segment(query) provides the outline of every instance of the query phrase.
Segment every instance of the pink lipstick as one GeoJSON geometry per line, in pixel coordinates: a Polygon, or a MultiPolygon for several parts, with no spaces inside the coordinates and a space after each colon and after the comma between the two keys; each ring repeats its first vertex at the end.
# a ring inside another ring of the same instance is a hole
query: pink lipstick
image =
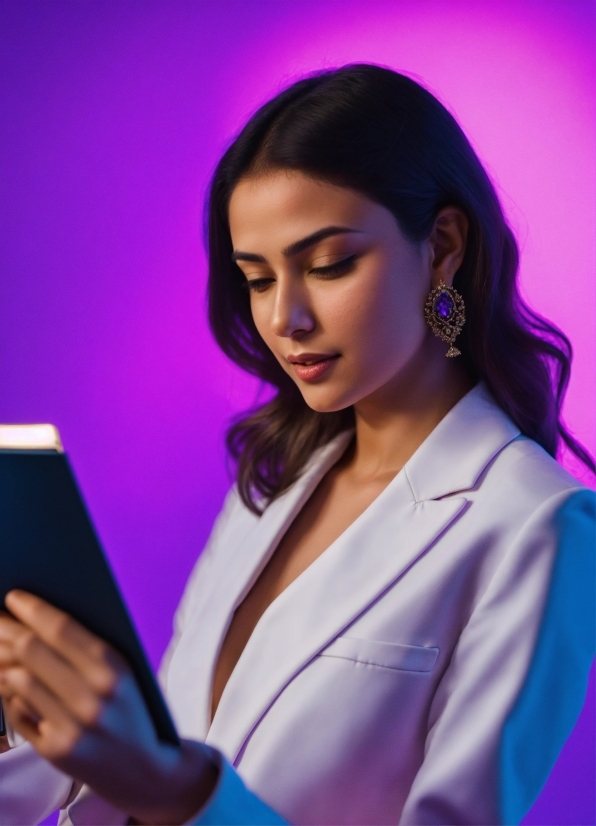
{"type": "Polygon", "coordinates": [[[297,355],[288,357],[288,361],[293,364],[297,377],[304,381],[313,381],[318,379],[329,372],[338,358],[340,354],[333,354],[329,355],[325,354],[307,353],[297,355]]]}

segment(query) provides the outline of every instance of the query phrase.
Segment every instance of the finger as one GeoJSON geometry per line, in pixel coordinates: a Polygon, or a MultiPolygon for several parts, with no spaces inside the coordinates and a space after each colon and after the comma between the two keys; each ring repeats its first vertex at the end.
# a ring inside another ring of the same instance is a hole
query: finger
{"type": "Polygon", "coordinates": [[[15,662],[14,647],[10,645],[0,642],[0,668],[5,667],[15,662]]]}
{"type": "MultiPolygon", "coordinates": [[[[64,686],[64,695],[76,695],[84,685],[83,679],[70,663],[41,640],[30,628],[6,614],[0,614],[0,667],[6,667],[20,663],[26,665],[32,673],[46,682],[51,689],[60,694],[60,686],[64,686]]],[[[101,688],[108,690],[109,686],[102,683],[101,688]]]]}
{"type": "Polygon", "coordinates": [[[60,760],[72,753],[80,737],[80,731],[71,722],[67,722],[58,728],[50,721],[40,717],[19,695],[13,695],[9,701],[5,703],[6,718],[13,730],[29,741],[42,756],[49,760],[60,760]]]}
{"type": "Polygon", "coordinates": [[[37,725],[39,718],[16,694],[10,697],[2,696],[4,711],[6,720],[14,731],[29,740],[33,734],[37,737],[37,725]]]}
{"type": "Polygon", "coordinates": [[[38,722],[45,720],[52,722],[56,727],[72,724],[72,719],[60,701],[34,676],[25,668],[18,666],[5,669],[0,673],[0,691],[3,695],[8,694],[9,704],[15,695],[27,705],[34,716],[38,718],[38,722]]]}
{"type": "Polygon", "coordinates": [[[78,670],[100,691],[110,691],[113,687],[113,671],[120,673],[129,670],[125,661],[114,649],[67,614],[32,594],[16,590],[9,592],[6,598],[6,604],[14,615],[50,647],[60,654],[78,670]]]}
{"type": "Polygon", "coordinates": [[[40,720],[40,715],[24,700],[2,683],[0,687],[0,696],[2,701],[5,718],[11,726],[13,730],[30,740],[32,736],[37,736],[38,732],[37,727],[40,720]]]}
{"type": "Polygon", "coordinates": [[[40,719],[40,715],[23,699],[13,692],[9,697],[5,696],[3,698],[3,704],[8,715],[16,715],[27,718],[36,725],[40,719]]]}
{"type": "Polygon", "coordinates": [[[13,645],[14,659],[51,692],[61,703],[69,713],[85,726],[95,726],[104,708],[104,702],[110,699],[117,684],[118,675],[112,670],[111,681],[103,680],[100,690],[88,682],[85,677],[60,655],[50,648],[29,629],[25,627],[13,645]]]}
{"type": "Polygon", "coordinates": [[[68,659],[73,655],[78,661],[90,659],[103,659],[106,644],[66,613],[33,594],[18,590],[13,590],[6,595],[5,603],[17,620],[32,630],[49,645],[61,653],[68,659]]]}
{"type": "Polygon", "coordinates": [[[14,693],[3,695],[2,700],[6,719],[11,723],[11,717],[17,715],[21,718],[26,719],[30,725],[37,726],[41,718],[39,714],[20,697],[14,693]]]}
{"type": "Polygon", "coordinates": [[[18,633],[19,628],[22,627],[22,623],[19,622],[4,611],[0,611],[0,643],[5,644],[10,644],[18,633]]]}
{"type": "Polygon", "coordinates": [[[25,627],[23,624],[16,620],[6,613],[0,611],[0,667],[15,663],[14,644],[25,627]]]}

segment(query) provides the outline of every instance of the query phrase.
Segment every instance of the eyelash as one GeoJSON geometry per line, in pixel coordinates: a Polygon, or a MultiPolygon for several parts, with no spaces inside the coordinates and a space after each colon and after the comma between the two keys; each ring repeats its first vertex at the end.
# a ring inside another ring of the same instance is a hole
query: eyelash
{"type": "Polygon", "coordinates": [[[311,269],[308,273],[318,275],[322,277],[342,274],[348,271],[352,264],[354,263],[358,256],[356,255],[352,255],[332,265],[311,269]]]}
{"type": "MultiPolygon", "coordinates": [[[[357,255],[351,255],[335,264],[311,269],[307,273],[323,278],[332,278],[348,272],[352,265],[358,257],[357,255]]],[[[254,279],[249,281],[244,282],[243,286],[250,291],[262,292],[271,283],[272,279],[254,279]]]]}

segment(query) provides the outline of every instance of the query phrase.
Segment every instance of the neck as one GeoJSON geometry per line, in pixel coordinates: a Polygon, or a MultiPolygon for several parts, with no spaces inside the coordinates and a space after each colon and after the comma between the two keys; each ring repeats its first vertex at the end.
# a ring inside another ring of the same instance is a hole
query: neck
{"type": "Polygon", "coordinates": [[[456,360],[445,358],[445,345],[433,338],[423,352],[416,358],[389,383],[355,405],[356,436],[354,449],[349,458],[350,471],[359,478],[366,479],[395,475],[404,465],[446,414],[474,386],[463,368],[456,360]]]}

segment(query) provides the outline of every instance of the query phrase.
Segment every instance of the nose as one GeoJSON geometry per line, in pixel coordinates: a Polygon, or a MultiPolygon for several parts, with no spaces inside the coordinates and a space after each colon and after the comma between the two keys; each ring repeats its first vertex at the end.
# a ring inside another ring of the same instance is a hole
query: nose
{"type": "Polygon", "coordinates": [[[307,291],[299,279],[290,278],[281,277],[277,279],[275,298],[271,323],[273,333],[280,337],[295,337],[312,331],[316,323],[307,291]]]}

